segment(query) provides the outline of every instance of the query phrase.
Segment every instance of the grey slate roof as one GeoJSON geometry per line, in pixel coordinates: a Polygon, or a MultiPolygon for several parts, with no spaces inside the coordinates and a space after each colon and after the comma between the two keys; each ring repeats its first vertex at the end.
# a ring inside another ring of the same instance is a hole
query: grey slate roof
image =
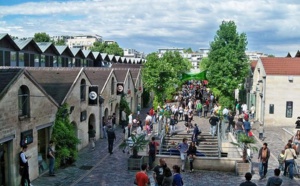
{"type": "Polygon", "coordinates": [[[68,46],[64,45],[65,46],[55,46],[55,47],[61,56],[64,52],[65,52],[69,54],[70,57],[74,57],[73,53],[72,52],[68,46]]]}
{"type": "Polygon", "coordinates": [[[82,68],[26,68],[27,71],[43,88],[60,106],[70,89],[72,85],[79,73],[81,69],[82,68]]]}
{"type": "Polygon", "coordinates": [[[136,68],[142,68],[143,65],[141,64],[136,64],[122,63],[113,63],[112,66],[112,68],[128,68],[126,69],[131,68],[129,69],[136,68]]]}
{"type": "Polygon", "coordinates": [[[16,45],[21,49],[19,50],[24,50],[26,46],[30,45],[34,45],[33,46],[37,51],[38,53],[42,53],[42,52],[41,50],[33,39],[27,39],[25,40],[17,39],[13,41],[17,44],[16,45]]]}
{"type": "Polygon", "coordinates": [[[0,41],[2,39],[7,35],[9,34],[5,33],[0,33],[0,41]]]}
{"type": "Polygon", "coordinates": [[[19,68],[0,68],[0,100],[2,96],[5,92],[9,87],[9,86],[15,79],[15,78],[19,76],[19,74],[23,72],[23,69],[19,68]]]}
{"type": "Polygon", "coordinates": [[[82,50],[83,54],[84,54],[85,58],[94,60],[95,59],[96,59],[93,54],[90,50],[82,50]]]}
{"type": "Polygon", "coordinates": [[[85,58],[84,54],[82,50],[78,48],[70,48],[71,51],[75,57],[85,59],[85,58]]]}
{"type": "Polygon", "coordinates": [[[84,68],[84,71],[90,81],[91,81],[92,85],[98,85],[99,94],[101,94],[101,92],[103,89],[105,84],[108,79],[110,74],[112,71],[112,69],[108,68],[91,68],[88,67],[84,68]]]}
{"type": "Polygon", "coordinates": [[[41,49],[42,53],[45,53],[47,49],[48,50],[50,47],[56,55],[59,55],[60,54],[56,47],[55,46],[52,42],[38,42],[37,44],[40,49],[41,49]]]}
{"type": "Polygon", "coordinates": [[[0,33],[0,42],[7,42],[13,47],[9,47],[9,50],[12,50],[19,51],[20,49],[13,40],[7,33],[0,33]]]}
{"type": "Polygon", "coordinates": [[[116,76],[118,82],[123,82],[127,79],[125,79],[127,74],[128,69],[124,68],[125,69],[117,69],[119,68],[115,69],[114,67],[114,72],[116,76]]]}

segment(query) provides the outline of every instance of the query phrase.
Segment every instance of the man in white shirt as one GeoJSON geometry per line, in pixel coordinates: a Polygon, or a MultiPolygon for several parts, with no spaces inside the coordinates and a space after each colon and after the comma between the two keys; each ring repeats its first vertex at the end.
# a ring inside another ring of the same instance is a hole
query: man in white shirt
{"type": "Polygon", "coordinates": [[[249,119],[254,119],[255,109],[254,105],[252,104],[251,108],[250,109],[250,113],[251,111],[250,116],[251,118],[249,119]]]}
{"type": "Polygon", "coordinates": [[[128,117],[128,121],[129,125],[131,125],[132,127],[133,122],[132,111],[128,117]]]}

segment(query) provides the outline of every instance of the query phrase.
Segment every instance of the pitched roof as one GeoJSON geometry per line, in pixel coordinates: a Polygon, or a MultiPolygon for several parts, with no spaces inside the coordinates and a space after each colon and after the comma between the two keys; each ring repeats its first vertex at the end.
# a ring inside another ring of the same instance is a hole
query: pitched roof
{"type": "Polygon", "coordinates": [[[112,69],[108,68],[100,68],[92,67],[94,68],[85,67],[84,70],[85,73],[89,79],[91,81],[92,85],[98,85],[99,90],[98,88],[100,95],[109,77],[112,72],[112,69]]]}
{"type": "Polygon", "coordinates": [[[140,69],[135,68],[131,68],[133,69],[130,69],[131,75],[132,73],[132,78],[134,82],[135,85],[136,83],[136,81],[140,74],[140,69]]]}
{"type": "Polygon", "coordinates": [[[19,75],[19,74],[23,72],[23,69],[19,68],[0,68],[0,80],[1,78],[0,85],[0,99],[4,93],[5,95],[5,93],[9,87],[9,86],[19,75]]]}
{"type": "Polygon", "coordinates": [[[144,65],[140,64],[136,64],[124,63],[113,63],[112,66],[112,68],[131,68],[129,69],[134,68],[140,68],[144,65]]]}
{"type": "Polygon", "coordinates": [[[260,59],[267,75],[300,75],[300,58],[295,58],[277,57],[265,57],[260,59]]]}
{"type": "Polygon", "coordinates": [[[12,38],[7,33],[5,34],[0,33],[0,45],[1,47],[1,42],[5,43],[9,43],[9,46],[8,46],[5,44],[3,45],[9,48],[11,50],[19,51],[20,49],[16,44],[12,38]]]}
{"type": "Polygon", "coordinates": [[[32,39],[27,39],[23,40],[21,39],[17,39],[13,41],[17,44],[16,45],[21,49],[19,50],[23,50],[27,51],[29,49],[26,49],[27,46],[32,45],[32,46],[35,50],[38,53],[42,53],[41,49],[38,46],[36,42],[32,39]]]}
{"type": "Polygon", "coordinates": [[[54,45],[53,43],[49,42],[40,42],[36,43],[41,50],[43,54],[44,53],[48,50],[49,52],[50,51],[54,52],[54,54],[58,55],[60,54],[57,49],[54,45]],[[49,50],[47,49],[51,49],[49,50]]]}
{"type": "Polygon", "coordinates": [[[45,68],[26,68],[27,71],[43,88],[58,104],[62,104],[63,101],[77,77],[80,72],[81,68],[49,68],[43,67],[45,68]]]}
{"type": "Polygon", "coordinates": [[[114,68],[114,71],[118,82],[124,82],[128,71],[128,68],[121,69],[119,68],[114,68]]]}

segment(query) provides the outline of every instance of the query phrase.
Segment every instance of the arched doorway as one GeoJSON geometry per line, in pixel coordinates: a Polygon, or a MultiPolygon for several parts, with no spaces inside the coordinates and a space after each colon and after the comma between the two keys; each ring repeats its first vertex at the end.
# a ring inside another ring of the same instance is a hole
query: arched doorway
{"type": "Polygon", "coordinates": [[[95,116],[94,114],[90,114],[88,122],[88,128],[90,126],[94,127],[92,128],[95,129],[95,123],[96,125],[95,121],[96,123],[95,116]]]}
{"type": "Polygon", "coordinates": [[[105,108],[104,115],[104,121],[107,121],[108,115],[109,113],[108,108],[105,108]]]}

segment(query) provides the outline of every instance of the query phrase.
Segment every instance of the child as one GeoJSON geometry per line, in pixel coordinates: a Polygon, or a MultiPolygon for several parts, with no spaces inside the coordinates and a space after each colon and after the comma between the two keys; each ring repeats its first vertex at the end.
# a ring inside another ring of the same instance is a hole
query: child
{"type": "Polygon", "coordinates": [[[258,129],[259,135],[259,139],[263,141],[263,138],[264,128],[262,123],[260,123],[260,125],[258,129]]]}
{"type": "Polygon", "coordinates": [[[278,156],[278,161],[279,165],[278,169],[281,169],[279,170],[284,171],[284,164],[285,164],[284,160],[284,156],[285,150],[282,150],[280,154],[278,156]]]}

